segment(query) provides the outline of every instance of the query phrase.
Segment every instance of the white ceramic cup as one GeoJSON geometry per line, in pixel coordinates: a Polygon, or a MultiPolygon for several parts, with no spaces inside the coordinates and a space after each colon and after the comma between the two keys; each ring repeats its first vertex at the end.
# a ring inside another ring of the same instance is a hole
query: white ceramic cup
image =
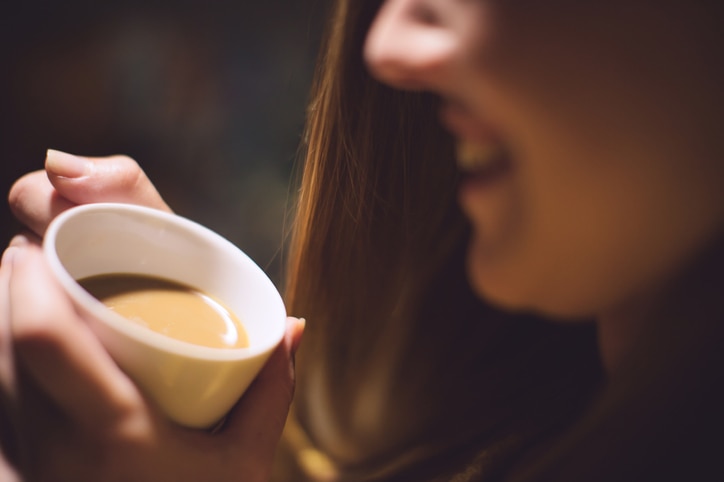
{"type": "Polygon", "coordinates": [[[53,273],[116,363],[171,420],[188,427],[209,428],[221,420],[248,387],[284,335],[286,312],[283,302],[273,283],[251,259],[234,245],[209,229],[180,216],[130,204],[102,203],[77,206],[64,212],[52,221],[45,235],[43,249],[53,273]],[[129,273],[162,277],[189,285],[219,299],[238,316],[247,331],[250,345],[246,348],[210,348],[173,339],[126,319],[109,309],[83,289],[75,280],[96,274],[129,273]]]}

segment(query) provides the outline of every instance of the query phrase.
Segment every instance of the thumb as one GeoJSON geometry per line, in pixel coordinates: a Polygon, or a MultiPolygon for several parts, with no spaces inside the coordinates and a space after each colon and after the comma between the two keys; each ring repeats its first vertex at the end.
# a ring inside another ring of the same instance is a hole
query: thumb
{"type": "Polygon", "coordinates": [[[287,321],[286,332],[283,340],[271,356],[260,373],[229,415],[225,427],[220,434],[227,442],[243,449],[242,453],[255,453],[261,457],[269,456],[274,452],[282,433],[294,392],[294,356],[304,330],[305,320],[289,317],[287,321]]]}
{"type": "Polygon", "coordinates": [[[55,189],[62,197],[75,204],[84,204],[98,202],[121,202],[142,205],[167,211],[171,211],[137,162],[129,157],[121,155],[95,158],[83,157],[49,149],[46,156],[45,167],[48,178],[55,189]]]}

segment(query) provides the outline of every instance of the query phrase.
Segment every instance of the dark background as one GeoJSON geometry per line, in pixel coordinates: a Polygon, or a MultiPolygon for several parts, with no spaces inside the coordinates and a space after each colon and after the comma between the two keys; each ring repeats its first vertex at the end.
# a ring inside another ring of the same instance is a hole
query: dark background
{"type": "Polygon", "coordinates": [[[282,267],[280,252],[288,222],[285,218],[296,191],[291,176],[298,154],[309,87],[327,9],[325,0],[278,0],[219,2],[195,0],[78,2],[72,1],[29,1],[0,10],[0,189],[3,199],[0,215],[0,241],[3,247],[18,228],[4,200],[13,181],[25,172],[42,168],[47,148],[94,156],[124,153],[138,160],[174,211],[215,229],[243,249],[278,282],[282,267]]]}

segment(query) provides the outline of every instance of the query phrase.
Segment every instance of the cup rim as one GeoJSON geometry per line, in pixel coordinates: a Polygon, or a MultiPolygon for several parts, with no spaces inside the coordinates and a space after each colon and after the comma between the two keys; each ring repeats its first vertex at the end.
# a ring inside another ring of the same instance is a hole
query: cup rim
{"type": "Polygon", "coordinates": [[[180,215],[148,207],[123,203],[105,202],[74,206],[59,214],[49,225],[43,238],[43,250],[52,273],[73,301],[88,311],[96,320],[140,344],[188,358],[211,360],[232,360],[252,358],[274,349],[283,339],[285,329],[286,311],[281,295],[263,270],[241,249],[216,232],[198,223],[180,215]],[[279,314],[271,314],[269,322],[275,324],[266,343],[256,343],[252,346],[241,348],[220,348],[203,346],[169,337],[132,322],[112,311],[83,288],[66,269],[61,261],[55,248],[55,243],[59,232],[68,219],[80,216],[103,212],[125,215],[132,214],[151,220],[194,230],[196,234],[227,246],[261,275],[262,282],[275,293],[272,296],[279,309],[279,314]],[[278,316],[282,318],[277,322],[272,319],[278,316]]]}

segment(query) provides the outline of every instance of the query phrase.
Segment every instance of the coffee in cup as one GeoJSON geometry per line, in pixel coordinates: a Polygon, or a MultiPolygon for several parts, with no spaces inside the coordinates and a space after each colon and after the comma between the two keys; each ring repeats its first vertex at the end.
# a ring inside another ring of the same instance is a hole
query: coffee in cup
{"type": "Polygon", "coordinates": [[[114,273],[88,277],[77,281],[81,286],[116,313],[153,331],[178,340],[212,348],[243,348],[249,345],[246,332],[239,318],[220,300],[193,287],[163,278],[125,273],[114,273]]]}

